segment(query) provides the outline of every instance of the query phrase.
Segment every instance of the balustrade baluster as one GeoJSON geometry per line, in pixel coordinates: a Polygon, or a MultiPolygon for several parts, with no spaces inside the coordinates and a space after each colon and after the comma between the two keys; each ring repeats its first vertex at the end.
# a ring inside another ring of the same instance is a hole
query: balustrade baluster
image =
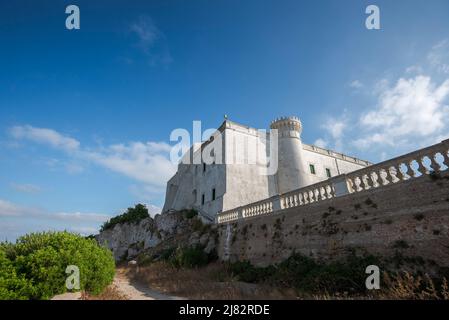
{"type": "Polygon", "coordinates": [[[446,148],[441,152],[444,158],[443,162],[449,169],[449,160],[448,151],[446,148]]]}
{"type": "Polygon", "coordinates": [[[390,180],[390,177],[389,168],[385,169],[382,169],[382,171],[384,174],[384,176],[382,178],[384,183],[382,184],[385,185],[389,184],[393,181],[390,180]]]}
{"type": "Polygon", "coordinates": [[[366,190],[370,189],[369,188],[367,184],[366,183],[365,176],[367,175],[363,174],[360,177],[360,188],[362,189],[361,191],[366,190]]]}
{"type": "Polygon", "coordinates": [[[326,192],[323,186],[320,186],[319,189],[320,198],[321,200],[325,200],[326,199],[325,192],[326,192]]]}
{"type": "Polygon", "coordinates": [[[309,195],[305,192],[303,193],[304,203],[306,204],[310,203],[308,196],[309,195]]]}
{"type": "Polygon", "coordinates": [[[427,174],[427,170],[423,164],[424,158],[425,157],[419,157],[417,160],[419,167],[418,166],[418,171],[423,175],[427,174]]]}
{"type": "Polygon", "coordinates": [[[349,178],[347,178],[347,183],[349,192],[352,193],[356,192],[355,187],[354,189],[354,184],[353,179],[349,178]]]}
{"type": "Polygon", "coordinates": [[[439,172],[442,170],[440,170],[441,168],[439,164],[437,163],[436,158],[436,154],[432,154],[434,155],[430,155],[429,157],[431,161],[430,167],[432,168],[434,172],[439,172]]]}
{"type": "Polygon", "coordinates": [[[315,200],[314,196],[312,192],[313,191],[308,190],[310,191],[307,191],[307,192],[309,199],[309,203],[313,203],[315,200]]]}
{"type": "Polygon", "coordinates": [[[415,173],[412,167],[412,164],[413,160],[406,163],[405,163],[407,167],[407,169],[406,173],[410,178],[414,178],[415,177],[415,173]]]}
{"type": "Polygon", "coordinates": [[[401,163],[397,165],[397,169],[395,166],[396,170],[396,177],[400,180],[398,181],[402,181],[404,180],[404,176],[401,170],[401,163]]]}
{"type": "Polygon", "coordinates": [[[299,201],[299,205],[303,205],[304,204],[303,197],[303,196],[300,192],[298,195],[299,201]]]}

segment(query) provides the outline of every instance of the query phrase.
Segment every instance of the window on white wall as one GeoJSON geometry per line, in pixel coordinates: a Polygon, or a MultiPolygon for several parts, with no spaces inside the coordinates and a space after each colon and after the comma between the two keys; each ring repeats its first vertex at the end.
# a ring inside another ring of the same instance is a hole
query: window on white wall
{"type": "Polygon", "coordinates": [[[312,164],[309,165],[311,174],[316,174],[315,166],[312,164]]]}
{"type": "Polygon", "coordinates": [[[216,198],[216,190],[214,187],[212,190],[212,200],[213,202],[216,198]]]}
{"type": "Polygon", "coordinates": [[[331,178],[332,177],[331,170],[328,168],[326,168],[326,174],[328,178],[331,178]]]}
{"type": "Polygon", "coordinates": [[[205,203],[205,194],[202,194],[201,200],[201,204],[204,205],[205,203]]]}

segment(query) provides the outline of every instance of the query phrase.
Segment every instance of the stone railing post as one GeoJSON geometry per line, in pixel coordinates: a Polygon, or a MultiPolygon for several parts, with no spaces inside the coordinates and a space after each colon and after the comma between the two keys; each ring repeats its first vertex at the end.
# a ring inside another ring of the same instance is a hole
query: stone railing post
{"type": "Polygon", "coordinates": [[[238,216],[237,220],[242,220],[243,218],[243,209],[244,208],[240,207],[236,210],[238,211],[238,216]]]}
{"type": "Polygon", "coordinates": [[[347,181],[346,176],[345,174],[342,174],[333,178],[332,177],[332,182],[335,192],[335,197],[338,197],[349,194],[350,193],[349,190],[347,181]]]}
{"type": "Polygon", "coordinates": [[[280,196],[279,195],[275,195],[277,196],[272,197],[272,206],[273,212],[276,212],[281,210],[282,209],[281,206],[280,196]]]}

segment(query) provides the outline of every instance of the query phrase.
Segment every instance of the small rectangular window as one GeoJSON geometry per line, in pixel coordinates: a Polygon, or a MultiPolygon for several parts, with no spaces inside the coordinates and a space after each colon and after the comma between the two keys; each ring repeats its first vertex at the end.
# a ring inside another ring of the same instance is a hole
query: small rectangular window
{"type": "Polygon", "coordinates": [[[212,201],[214,201],[216,197],[216,190],[214,187],[212,190],[212,201]]]}
{"type": "Polygon", "coordinates": [[[206,170],[206,163],[203,163],[203,172],[207,171],[206,170]]]}
{"type": "Polygon", "coordinates": [[[328,168],[326,168],[326,174],[328,178],[331,178],[332,174],[331,176],[331,170],[328,168]]]}
{"type": "Polygon", "coordinates": [[[205,194],[202,194],[201,200],[201,204],[204,205],[205,201],[205,194]]]}
{"type": "Polygon", "coordinates": [[[311,174],[316,174],[315,167],[313,164],[308,165],[310,166],[310,170],[311,174]]]}

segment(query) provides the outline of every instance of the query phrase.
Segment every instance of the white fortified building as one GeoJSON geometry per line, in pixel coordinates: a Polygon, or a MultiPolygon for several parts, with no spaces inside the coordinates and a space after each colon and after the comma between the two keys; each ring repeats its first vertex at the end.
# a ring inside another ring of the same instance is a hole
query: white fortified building
{"type": "Polygon", "coordinates": [[[187,154],[192,161],[182,161],[178,166],[177,173],[168,181],[163,212],[193,208],[213,219],[218,213],[284,193],[322,181],[334,176],[347,173],[369,166],[370,162],[362,160],[333,151],[303,143],[301,139],[302,125],[298,117],[283,117],[272,122],[270,128],[271,132],[263,131],[233,122],[226,119],[216,132],[212,134],[210,139],[198,146],[193,146],[187,154]],[[205,150],[209,158],[208,162],[204,158],[205,150]]]}

